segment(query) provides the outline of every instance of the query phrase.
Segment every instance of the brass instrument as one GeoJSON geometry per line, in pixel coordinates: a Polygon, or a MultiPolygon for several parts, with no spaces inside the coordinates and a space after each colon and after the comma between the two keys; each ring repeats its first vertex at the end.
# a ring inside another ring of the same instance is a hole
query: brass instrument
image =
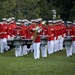
{"type": "Polygon", "coordinates": [[[36,29],[32,38],[33,39],[28,39],[24,38],[24,40],[19,34],[19,30],[20,32],[21,28],[15,28],[15,29],[17,32],[17,36],[12,40],[8,40],[8,44],[10,44],[11,46],[12,42],[10,41],[13,41],[13,46],[16,46],[17,47],[21,45],[27,45],[27,48],[29,48],[33,43],[39,34],[41,32],[41,27],[37,26],[36,26],[35,30],[36,29]],[[40,29],[40,32],[37,31],[39,31],[40,29]]]}
{"type": "MultiPolygon", "coordinates": [[[[33,43],[39,34],[38,30],[42,31],[41,28],[43,27],[40,27],[36,26],[37,30],[36,29],[32,39],[33,41],[33,43]]],[[[43,21],[42,24],[42,26],[44,26],[46,22],[47,21],[43,21]]]]}
{"type": "Polygon", "coordinates": [[[39,35],[38,30],[36,30],[34,34],[32,39],[33,41],[34,42],[38,35],[39,35]]]}

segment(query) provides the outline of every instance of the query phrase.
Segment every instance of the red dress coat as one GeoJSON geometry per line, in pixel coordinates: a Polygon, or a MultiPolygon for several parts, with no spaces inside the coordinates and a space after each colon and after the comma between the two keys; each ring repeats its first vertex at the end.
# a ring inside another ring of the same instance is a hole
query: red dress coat
{"type": "Polygon", "coordinates": [[[2,24],[1,26],[1,30],[0,30],[2,34],[0,35],[2,39],[3,38],[7,38],[8,36],[8,28],[7,24],[2,24]]]}
{"type": "Polygon", "coordinates": [[[54,26],[50,25],[49,27],[48,25],[48,41],[54,40],[55,35],[55,31],[54,26]]]}

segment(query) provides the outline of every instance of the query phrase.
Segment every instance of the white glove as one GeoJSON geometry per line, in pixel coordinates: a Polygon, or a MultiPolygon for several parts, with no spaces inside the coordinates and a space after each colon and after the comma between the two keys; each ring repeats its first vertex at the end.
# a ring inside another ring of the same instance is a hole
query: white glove
{"type": "Polygon", "coordinates": [[[42,31],[38,30],[38,34],[39,33],[42,31]]]}
{"type": "Polygon", "coordinates": [[[60,38],[62,38],[62,35],[60,35],[60,38]]]}
{"type": "Polygon", "coordinates": [[[54,42],[56,39],[56,37],[54,37],[54,42]]]}
{"type": "Polygon", "coordinates": [[[37,30],[35,29],[37,28],[33,28],[33,31],[37,30]]]}
{"type": "Polygon", "coordinates": [[[9,34],[8,36],[8,40],[11,40],[11,38],[9,34]]]}
{"type": "Polygon", "coordinates": [[[57,37],[59,38],[57,39],[61,39],[61,35],[57,37]]]}
{"type": "Polygon", "coordinates": [[[66,36],[66,34],[62,34],[64,35],[65,38],[66,36]]]}
{"type": "Polygon", "coordinates": [[[14,40],[15,36],[13,35],[11,38],[11,40],[14,40]]]}

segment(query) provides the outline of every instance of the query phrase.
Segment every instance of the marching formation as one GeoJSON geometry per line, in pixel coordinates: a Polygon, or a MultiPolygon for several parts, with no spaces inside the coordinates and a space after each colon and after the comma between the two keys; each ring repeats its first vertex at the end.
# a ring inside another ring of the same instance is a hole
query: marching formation
{"type": "Polygon", "coordinates": [[[15,46],[14,45],[15,51],[15,56],[17,57],[25,55],[29,53],[29,52],[33,52],[34,56],[34,59],[39,59],[40,57],[40,50],[41,52],[42,57],[47,57],[47,54],[52,54],[56,52],[64,50],[63,49],[63,45],[64,43],[62,42],[66,42],[63,40],[66,38],[70,38],[73,40],[68,40],[69,42],[71,41],[71,44],[65,44],[66,51],[66,55],[67,57],[72,56],[73,53],[75,53],[75,23],[70,22],[72,21],[67,21],[67,25],[65,27],[64,22],[63,20],[50,20],[47,22],[48,21],[43,21],[42,18],[34,19],[29,21],[25,19],[24,20],[20,20],[20,19],[15,22],[15,18],[13,17],[7,19],[6,18],[2,18],[2,22],[0,22],[0,52],[3,53],[10,50],[11,48],[12,47],[8,45],[8,40],[13,41],[14,41],[14,40],[16,36],[19,40],[20,44],[15,46]],[[20,39],[24,39],[26,41],[27,40],[32,40],[32,44],[28,47],[28,45],[26,44],[22,44],[22,42],[25,42],[20,40],[20,39]]]}

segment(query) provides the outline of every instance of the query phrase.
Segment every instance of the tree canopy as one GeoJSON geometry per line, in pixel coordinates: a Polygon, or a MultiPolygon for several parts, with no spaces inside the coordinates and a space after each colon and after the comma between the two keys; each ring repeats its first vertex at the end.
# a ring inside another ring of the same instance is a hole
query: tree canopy
{"type": "Polygon", "coordinates": [[[58,19],[58,15],[60,15],[60,18],[64,20],[74,20],[75,18],[75,1],[73,0],[0,0],[0,21],[2,17],[8,17],[6,18],[11,17],[13,17],[11,16],[18,18],[23,18],[21,19],[25,18],[28,19],[32,19],[36,18],[41,17],[46,20],[51,19],[53,19],[53,15],[52,10],[56,10],[56,15],[58,19]]]}

